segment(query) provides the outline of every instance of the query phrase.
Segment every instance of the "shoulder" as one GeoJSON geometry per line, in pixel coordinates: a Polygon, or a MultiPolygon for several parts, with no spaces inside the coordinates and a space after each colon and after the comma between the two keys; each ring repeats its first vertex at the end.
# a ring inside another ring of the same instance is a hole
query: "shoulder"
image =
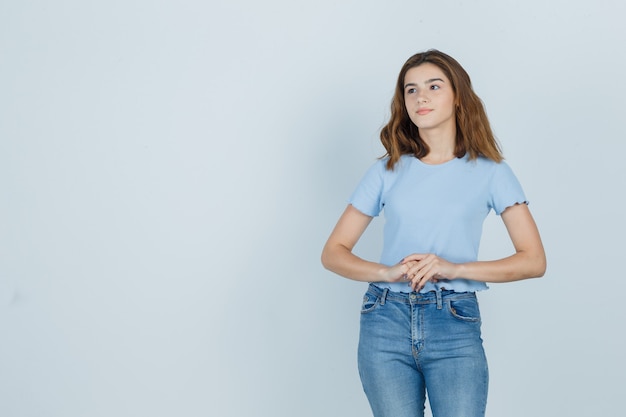
{"type": "Polygon", "coordinates": [[[492,175],[499,175],[503,173],[506,174],[512,173],[510,166],[503,160],[499,162],[493,160],[482,156],[480,156],[472,160],[467,159],[466,161],[468,166],[470,166],[476,169],[492,175]]]}
{"type": "MultiPolygon", "coordinates": [[[[402,171],[408,168],[415,163],[416,159],[414,155],[404,154],[400,156],[400,157],[395,164],[392,169],[386,169],[390,173],[394,173],[402,171]]],[[[389,159],[390,158],[386,157],[380,160],[385,162],[384,163],[385,168],[389,159]]]]}
{"type": "Polygon", "coordinates": [[[387,166],[389,160],[388,156],[380,158],[376,162],[372,164],[368,170],[370,172],[376,172],[381,176],[388,177],[392,177],[410,166],[414,157],[410,155],[402,155],[392,168],[393,169],[388,169],[387,166]]]}
{"type": "Polygon", "coordinates": [[[483,156],[479,156],[474,159],[470,159],[466,157],[465,156],[466,160],[469,164],[472,164],[480,168],[493,168],[503,163],[504,163],[504,161],[498,162],[483,156]]]}

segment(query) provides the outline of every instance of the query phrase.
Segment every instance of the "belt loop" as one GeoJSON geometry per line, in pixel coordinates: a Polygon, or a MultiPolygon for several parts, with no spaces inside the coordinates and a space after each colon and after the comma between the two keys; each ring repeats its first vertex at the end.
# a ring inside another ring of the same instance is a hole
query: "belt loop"
{"type": "Polygon", "coordinates": [[[382,296],[381,295],[380,305],[384,305],[386,300],[389,289],[388,288],[384,288],[382,296]]]}
{"type": "Polygon", "coordinates": [[[437,288],[435,292],[436,292],[436,295],[437,309],[440,310],[442,309],[442,298],[441,289],[437,288]]]}

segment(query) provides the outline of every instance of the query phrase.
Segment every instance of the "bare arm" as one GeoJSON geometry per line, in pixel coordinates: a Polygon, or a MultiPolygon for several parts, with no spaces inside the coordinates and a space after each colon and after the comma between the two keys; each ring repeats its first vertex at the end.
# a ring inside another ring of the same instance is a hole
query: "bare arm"
{"type": "Polygon", "coordinates": [[[408,256],[404,259],[404,263],[411,263],[408,274],[412,287],[418,290],[422,288],[428,280],[465,278],[485,282],[508,282],[530,278],[543,276],[546,269],[546,257],[539,233],[533,218],[526,204],[519,204],[507,208],[501,215],[516,252],[508,257],[499,260],[471,262],[456,264],[451,263],[433,254],[415,254],[408,256]]]}
{"type": "Polygon", "coordinates": [[[348,205],[331,234],[323,249],[321,259],[324,267],[344,277],[358,281],[373,282],[387,281],[392,282],[401,280],[408,269],[407,265],[400,264],[390,267],[377,263],[367,261],[353,254],[352,250],[373,218],[364,214],[352,206],[348,205]]]}

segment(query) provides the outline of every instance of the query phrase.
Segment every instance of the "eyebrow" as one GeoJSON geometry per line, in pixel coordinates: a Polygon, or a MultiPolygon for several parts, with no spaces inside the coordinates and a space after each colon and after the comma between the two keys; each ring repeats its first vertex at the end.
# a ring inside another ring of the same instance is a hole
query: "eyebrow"
{"type": "MultiPolygon", "coordinates": [[[[442,79],[438,78],[433,78],[426,81],[425,80],[425,84],[429,84],[437,81],[444,82],[444,83],[446,82],[442,79]]],[[[415,83],[408,83],[403,87],[406,88],[410,86],[417,86],[417,84],[415,83]]]]}

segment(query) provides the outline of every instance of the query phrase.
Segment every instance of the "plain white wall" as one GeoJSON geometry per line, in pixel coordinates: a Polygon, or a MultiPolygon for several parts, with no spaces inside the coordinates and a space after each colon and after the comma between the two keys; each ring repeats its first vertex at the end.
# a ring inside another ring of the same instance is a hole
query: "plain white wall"
{"type": "MultiPolygon", "coordinates": [[[[435,47],[455,56],[471,75],[510,163],[524,186],[546,246],[550,267],[544,279],[494,286],[481,296],[485,344],[492,367],[488,416],[569,416],[616,415],[621,412],[624,370],[623,237],[626,232],[623,210],[625,137],[623,115],[626,92],[623,18],[626,8],[621,1],[341,1],[296,2],[284,0],[256,1],[144,0],[0,2],[0,415],[10,417],[149,416],[370,416],[356,370],[358,311],[365,284],[347,281],[321,269],[319,251],[360,176],[383,150],[376,135],[386,119],[397,71],[410,54],[435,47]]],[[[512,249],[498,217],[486,220],[481,258],[506,256],[512,249]]],[[[381,221],[376,221],[357,248],[362,257],[378,258],[381,221]]]]}

